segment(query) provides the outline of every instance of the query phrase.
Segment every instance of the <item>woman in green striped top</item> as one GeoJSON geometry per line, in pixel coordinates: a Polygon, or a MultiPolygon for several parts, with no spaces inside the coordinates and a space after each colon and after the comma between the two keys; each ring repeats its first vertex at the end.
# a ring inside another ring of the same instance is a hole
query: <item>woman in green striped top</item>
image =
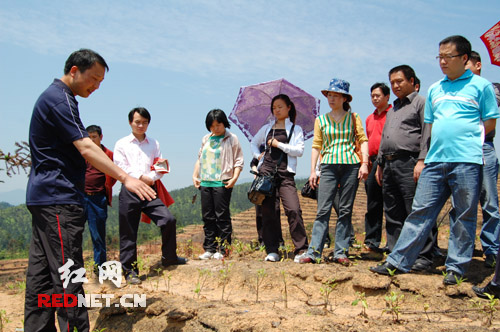
{"type": "Polygon", "coordinates": [[[311,263],[319,262],[329,227],[329,221],[334,198],[338,190],[340,195],[338,217],[336,228],[334,256],[335,261],[344,265],[350,265],[348,257],[349,242],[352,226],[351,219],[353,206],[359,180],[368,177],[368,140],[364,132],[359,114],[351,113],[349,102],[353,99],[349,92],[349,83],[339,79],[332,79],[329,88],[321,91],[327,98],[332,111],[318,117],[315,122],[314,135],[312,148],[310,184],[313,188],[318,187],[318,200],[317,215],[313,227],[312,235],[308,250],[299,260],[300,263],[311,263]],[[361,157],[356,154],[355,147],[356,139],[361,145],[361,157]],[[316,165],[320,157],[321,171],[320,178],[316,173],[316,165]]]}

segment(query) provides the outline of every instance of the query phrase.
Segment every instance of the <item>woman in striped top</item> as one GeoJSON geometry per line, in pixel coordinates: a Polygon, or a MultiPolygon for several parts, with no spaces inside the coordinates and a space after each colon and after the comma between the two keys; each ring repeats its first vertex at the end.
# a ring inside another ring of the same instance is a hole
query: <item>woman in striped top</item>
{"type": "Polygon", "coordinates": [[[351,264],[348,258],[349,241],[352,228],[351,218],[354,201],[360,179],[366,179],[368,175],[368,140],[365,135],[359,115],[351,112],[349,102],[353,100],[349,92],[349,83],[339,79],[332,79],[329,88],[321,91],[327,98],[332,111],[318,117],[315,122],[311,161],[311,174],[309,178],[310,185],[314,188],[318,187],[318,200],[317,215],[313,227],[311,241],[307,252],[299,258],[299,263],[315,263],[320,261],[322,252],[329,227],[329,221],[334,198],[338,189],[340,196],[338,218],[336,227],[334,257],[335,262],[345,265],[351,264]],[[355,144],[356,138],[361,145],[361,157],[355,152],[355,144]],[[318,159],[320,157],[321,169],[321,174],[319,178],[315,170],[318,159]]]}

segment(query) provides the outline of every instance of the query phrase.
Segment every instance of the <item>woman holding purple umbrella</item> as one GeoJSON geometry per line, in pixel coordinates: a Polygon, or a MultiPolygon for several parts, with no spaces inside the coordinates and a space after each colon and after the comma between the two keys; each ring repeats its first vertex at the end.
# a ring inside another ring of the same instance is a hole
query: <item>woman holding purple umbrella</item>
{"type": "Polygon", "coordinates": [[[311,241],[307,252],[299,257],[299,263],[315,263],[320,261],[326,237],[328,233],[329,223],[333,202],[337,192],[340,192],[335,238],[334,261],[345,266],[351,265],[348,254],[350,236],[352,228],[351,218],[354,201],[360,179],[366,179],[368,175],[368,140],[365,135],[359,115],[351,112],[349,102],[353,101],[349,91],[349,83],[343,80],[334,78],[327,89],[320,91],[328,100],[331,111],[316,118],[314,129],[314,135],[311,158],[311,174],[309,178],[309,184],[314,188],[318,187],[318,198],[317,215],[313,225],[311,241]],[[316,175],[316,164],[321,157],[321,176],[316,175]],[[355,150],[356,140],[361,144],[361,158],[357,154],[355,150]]]}
{"type": "Polygon", "coordinates": [[[274,116],[275,120],[261,128],[252,140],[251,145],[253,156],[259,160],[258,169],[259,173],[265,175],[273,174],[276,170],[276,192],[271,196],[265,198],[262,204],[262,235],[267,254],[265,261],[277,262],[281,259],[278,253],[279,245],[280,223],[275,206],[277,200],[281,199],[288,220],[290,232],[295,248],[296,258],[300,252],[307,250],[308,243],[301,210],[294,179],[296,173],[297,157],[302,156],[304,149],[304,139],[302,127],[295,124],[296,112],[295,106],[287,95],[279,94],[272,99],[271,106],[271,112],[274,116]],[[266,147],[265,151],[261,153],[259,148],[264,143],[266,147]]]}

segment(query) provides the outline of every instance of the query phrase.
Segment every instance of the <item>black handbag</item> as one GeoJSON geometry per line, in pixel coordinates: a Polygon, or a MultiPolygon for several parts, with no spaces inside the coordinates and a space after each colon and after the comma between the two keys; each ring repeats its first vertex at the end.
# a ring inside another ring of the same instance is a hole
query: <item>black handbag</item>
{"type": "Polygon", "coordinates": [[[309,183],[309,181],[307,181],[304,185],[301,190],[301,194],[304,198],[305,197],[313,199],[317,199],[317,190],[312,188],[309,183]]]}
{"type": "Polygon", "coordinates": [[[269,175],[262,175],[256,172],[252,171],[250,172],[256,175],[256,176],[252,183],[250,188],[248,192],[248,197],[250,201],[254,204],[258,205],[262,205],[263,200],[268,196],[272,196],[275,190],[276,183],[275,178],[275,174],[269,175]]]}
{"type": "MultiPolygon", "coordinates": [[[[268,175],[263,175],[253,171],[249,171],[256,176],[251,185],[247,193],[248,199],[254,204],[258,205],[262,205],[264,199],[273,195],[275,191],[276,185],[276,176],[278,168],[281,163],[284,153],[282,152],[279,159],[277,164],[273,173],[268,175]]],[[[289,142],[293,133],[295,127],[295,123],[291,129],[290,133],[288,137],[287,143],[289,142]]]]}

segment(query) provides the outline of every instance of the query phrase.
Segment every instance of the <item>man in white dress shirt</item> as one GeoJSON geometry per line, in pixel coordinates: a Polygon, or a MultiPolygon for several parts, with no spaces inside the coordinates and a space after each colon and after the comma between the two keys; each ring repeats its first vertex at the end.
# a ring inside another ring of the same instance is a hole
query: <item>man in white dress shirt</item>
{"type": "MultiPolygon", "coordinates": [[[[137,262],[137,236],[141,213],[146,214],[161,229],[162,243],[162,258],[161,262],[163,266],[185,264],[187,260],[176,255],[176,220],[162,200],[158,197],[151,201],[141,201],[139,197],[122,186],[119,196],[119,219],[120,241],[120,260],[126,280],[130,284],[141,284],[137,262]]],[[[157,160],[161,161],[162,157],[158,141],[145,135],[151,119],[150,113],[144,108],[140,107],[131,110],[129,114],[129,123],[132,130],[131,134],[117,141],[114,150],[114,162],[131,176],[140,180],[158,191],[158,186],[155,182],[164,175],[151,167],[157,160]]]]}

